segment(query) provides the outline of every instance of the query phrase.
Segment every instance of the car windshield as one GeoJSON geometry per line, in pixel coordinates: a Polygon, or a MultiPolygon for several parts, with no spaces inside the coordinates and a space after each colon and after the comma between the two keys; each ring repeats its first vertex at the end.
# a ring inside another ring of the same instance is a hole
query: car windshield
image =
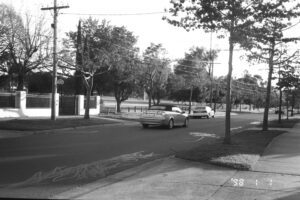
{"type": "Polygon", "coordinates": [[[151,110],[161,110],[165,111],[166,110],[166,106],[162,106],[156,105],[157,106],[152,106],[148,109],[151,110]]]}
{"type": "Polygon", "coordinates": [[[197,107],[194,109],[201,110],[205,110],[207,108],[203,107],[197,107]]]}

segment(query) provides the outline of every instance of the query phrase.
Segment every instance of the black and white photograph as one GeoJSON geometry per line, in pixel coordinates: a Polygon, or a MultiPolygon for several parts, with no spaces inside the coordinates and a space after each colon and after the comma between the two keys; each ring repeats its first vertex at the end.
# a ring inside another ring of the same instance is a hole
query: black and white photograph
{"type": "Polygon", "coordinates": [[[63,0],[0,0],[0,199],[156,200],[300,200],[300,0],[63,0]]]}

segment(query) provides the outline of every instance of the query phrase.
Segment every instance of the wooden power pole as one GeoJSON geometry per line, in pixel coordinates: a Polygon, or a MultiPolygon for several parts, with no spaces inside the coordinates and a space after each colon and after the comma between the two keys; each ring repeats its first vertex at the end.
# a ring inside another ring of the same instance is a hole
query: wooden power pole
{"type": "Polygon", "coordinates": [[[54,6],[52,7],[41,8],[41,10],[52,10],[54,11],[52,28],[53,28],[53,32],[54,36],[53,41],[53,65],[52,84],[52,91],[51,110],[51,120],[56,120],[56,104],[57,86],[57,22],[58,10],[61,9],[69,8],[69,6],[57,6],[57,0],[54,0],[54,6]]]}

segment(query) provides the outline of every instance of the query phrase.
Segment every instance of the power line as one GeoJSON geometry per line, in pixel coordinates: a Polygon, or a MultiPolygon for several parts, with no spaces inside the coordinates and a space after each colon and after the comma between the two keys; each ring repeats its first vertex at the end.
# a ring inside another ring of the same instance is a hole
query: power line
{"type": "Polygon", "coordinates": [[[283,29],[281,30],[284,31],[289,30],[290,29],[296,26],[296,25],[300,24],[300,21],[298,21],[298,22],[290,26],[283,29]]]}
{"type": "Polygon", "coordinates": [[[62,13],[60,14],[71,15],[80,15],[97,16],[135,16],[150,15],[165,14],[165,12],[158,11],[154,11],[154,12],[135,13],[106,13],[108,14],[100,13],[62,13]]]}

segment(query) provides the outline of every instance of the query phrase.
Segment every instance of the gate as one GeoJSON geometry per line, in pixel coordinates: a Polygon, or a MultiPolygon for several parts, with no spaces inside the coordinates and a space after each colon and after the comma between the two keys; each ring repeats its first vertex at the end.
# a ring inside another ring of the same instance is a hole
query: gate
{"type": "Polygon", "coordinates": [[[62,95],[60,96],[59,107],[59,115],[76,115],[76,96],[74,95],[62,95]]]}

